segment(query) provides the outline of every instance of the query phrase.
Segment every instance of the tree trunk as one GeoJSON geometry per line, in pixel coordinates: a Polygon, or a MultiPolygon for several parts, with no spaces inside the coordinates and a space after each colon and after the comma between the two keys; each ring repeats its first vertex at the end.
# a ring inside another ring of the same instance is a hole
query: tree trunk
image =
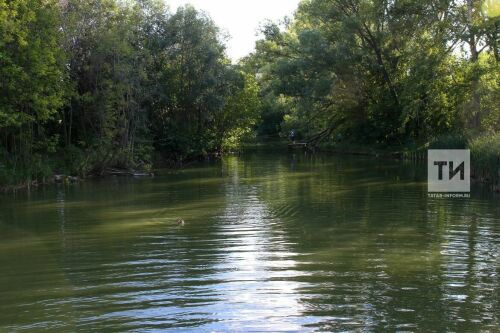
{"type": "Polygon", "coordinates": [[[479,88],[479,77],[476,66],[479,58],[479,52],[477,48],[477,37],[473,27],[474,23],[475,16],[477,16],[477,8],[475,8],[475,0],[467,0],[467,15],[469,27],[469,32],[468,41],[470,53],[470,60],[474,67],[474,71],[473,78],[471,82],[472,97],[471,100],[471,111],[472,115],[471,126],[474,130],[475,129],[479,128],[481,124],[481,97],[478,90],[479,88]]]}

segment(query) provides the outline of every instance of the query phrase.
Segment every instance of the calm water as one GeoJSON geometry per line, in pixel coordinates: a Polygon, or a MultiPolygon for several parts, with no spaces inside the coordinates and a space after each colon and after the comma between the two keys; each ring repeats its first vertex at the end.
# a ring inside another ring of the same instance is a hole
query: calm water
{"type": "Polygon", "coordinates": [[[500,273],[500,197],[476,187],[470,199],[429,199],[426,194],[425,167],[393,161],[333,156],[327,157],[280,153],[250,153],[242,157],[229,157],[220,163],[198,165],[184,170],[165,172],[153,179],[132,179],[114,178],[67,187],[55,186],[38,190],[34,194],[0,195],[0,332],[25,331],[159,331],[170,329],[195,331],[499,331],[500,273]],[[181,228],[175,222],[180,217],[187,221],[181,228]]]}

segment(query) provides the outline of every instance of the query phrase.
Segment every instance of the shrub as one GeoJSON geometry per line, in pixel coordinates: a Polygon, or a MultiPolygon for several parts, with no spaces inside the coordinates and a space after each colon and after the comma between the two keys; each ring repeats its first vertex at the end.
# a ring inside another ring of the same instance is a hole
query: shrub
{"type": "Polygon", "coordinates": [[[471,151],[471,156],[473,175],[477,178],[490,181],[494,184],[500,185],[500,133],[485,135],[469,141],[468,147],[471,151]]]}

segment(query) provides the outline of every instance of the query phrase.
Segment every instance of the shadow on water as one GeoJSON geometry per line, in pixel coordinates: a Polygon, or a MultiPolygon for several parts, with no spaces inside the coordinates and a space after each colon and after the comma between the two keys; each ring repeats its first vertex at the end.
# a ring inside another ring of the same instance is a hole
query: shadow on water
{"type": "Polygon", "coordinates": [[[500,197],[477,187],[469,199],[435,199],[427,197],[425,167],[394,161],[368,158],[258,152],[175,171],[164,170],[154,179],[112,178],[71,187],[52,187],[29,194],[0,197],[0,297],[0,330],[44,329],[52,331],[85,330],[111,330],[124,331],[177,328],[211,331],[252,330],[256,331],[349,330],[386,331],[491,331],[498,328],[500,197]],[[187,220],[184,227],[174,223],[179,217],[187,220]]]}

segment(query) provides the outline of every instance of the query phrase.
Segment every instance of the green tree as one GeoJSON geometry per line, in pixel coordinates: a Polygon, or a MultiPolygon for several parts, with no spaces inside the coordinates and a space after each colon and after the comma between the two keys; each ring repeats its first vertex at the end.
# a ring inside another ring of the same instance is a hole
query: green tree
{"type": "Polygon", "coordinates": [[[260,88],[253,75],[248,74],[238,73],[241,77],[243,87],[237,86],[234,93],[227,97],[225,105],[215,117],[215,126],[214,135],[217,142],[216,146],[218,151],[237,148],[243,139],[251,134],[255,127],[258,121],[260,106],[259,92],[260,88]]]}
{"type": "Polygon", "coordinates": [[[147,134],[147,115],[144,105],[149,55],[148,51],[144,46],[148,36],[143,32],[144,14],[139,4],[131,6],[111,0],[69,0],[63,10],[65,42],[65,49],[69,56],[69,78],[72,89],[71,98],[63,113],[63,130],[67,148],[73,146],[94,153],[88,156],[93,158],[77,168],[92,168],[100,172],[109,165],[127,167],[133,165],[137,157],[136,142],[139,134],[147,134]]]}
{"type": "Polygon", "coordinates": [[[343,138],[368,143],[403,144],[424,142],[440,135],[463,132],[471,113],[476,123],[481,123],[482,115],[497,114],[490,102],[495,94],[480,83],[487,80],[491,85],[492,72],[497,73],[498,69],[477,60],[480,53],[495,54],[498,19],[480,14],[478,2],[444,2],[435,0],[394,2],[371,0],[312,0],[301,4],[293,20],[283,28],[271,23],[262,28],[264,39],[258,42],[256,52],[246,59],[248,72],[253,73],[259,80],[263,100],[271,101],[272,109],[285,109],[283,131],[296,127],[315,143],[325,139],[343,138]],[[465,54],[459,55],[464,46],[468,46],[465,54]]]}
{"type": "Polygon", "coordinates": [[[13,169],[24,168],[27,172],[22,176],[30,183],[32,176],[41,176],[41,163],[42,155],[53,150],[58,137],[51,136],[48,130],[49,123],[63,104],[63,64],[63,51],[59,48],[60,36],[58,28],[60,24],[57,1],[21,0],[8,1],[0,0],[0,142],[3,149],[3,158],[13,169]]]}
{"type": "Polygon", "coordinates": [[[152,122],[157,148],[165,154],[182,158],[195,156],[205,151],[216,149],[216,144],[213,138],[213,125],[217,114],[223,109],[226,99],[231,91],[232,85],[226,80],[231,80],[236,76],[229,74],[233,70],[225,55],[220,33],[218,29],[210,18],[197,11],[192,7],[188,6],[179,9],[171,18],[162,24],[161,31],[155,43],[159,47],[154,53],[154,68],[156,89],[155,102],[152,109],[152,122]]]}

